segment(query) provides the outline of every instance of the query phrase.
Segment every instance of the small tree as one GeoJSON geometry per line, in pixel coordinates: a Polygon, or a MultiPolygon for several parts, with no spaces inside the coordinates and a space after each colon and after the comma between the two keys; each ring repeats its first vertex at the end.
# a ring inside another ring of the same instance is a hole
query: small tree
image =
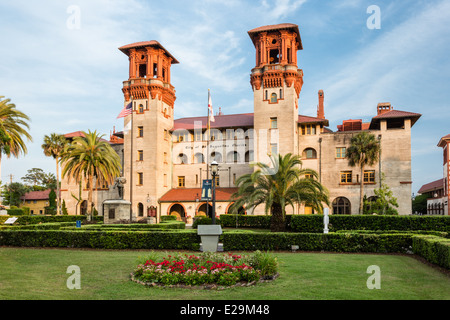
{"type": "Polygon", "coordinates": [[[61,210],[63,215],[68,215],[68,212],[65,201],[63,198],[62,206],[61,210]]]}
{"type": "Polygon", "coordinates": [[[393,196],[393,192],[390,189],[386,183],[382,183],[381,187],[374,190],[375,195],[376,199],[375,201],[368,201],[366,198],[364,201],[364,214],[374,214],[372,213],[387,215],[398,215],[397,207],[399,206],[397,200],[397,198],[393,196]]]}

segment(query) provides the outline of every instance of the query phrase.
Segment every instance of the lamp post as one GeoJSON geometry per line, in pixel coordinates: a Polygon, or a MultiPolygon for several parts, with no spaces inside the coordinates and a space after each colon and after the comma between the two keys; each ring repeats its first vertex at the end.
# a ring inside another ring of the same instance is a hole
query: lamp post
{"type": "Polygon", "coordinates": [[[212,181],[212,223],[214,226],[215,222],[215,191],[216,177],[218,174],[218,163],[215,161],[214,160],[211,164],[211,173],[213,178],[212,181]]]}

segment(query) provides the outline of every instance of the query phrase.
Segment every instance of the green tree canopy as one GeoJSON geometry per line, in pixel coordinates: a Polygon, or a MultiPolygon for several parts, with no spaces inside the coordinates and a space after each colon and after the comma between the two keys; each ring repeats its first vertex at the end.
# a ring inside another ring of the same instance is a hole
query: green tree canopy
{"type": "Polygon", "coordinates": [[[371,166],[375,164],[378,160],[380,151],[380,143],[373,134],[364,131],[357,134],[352,137],[350,143],[350,147],[346,151],[346,157],[350,166],[358,166],[360,169],[360,200],[359,213],[362,214],[363,212],[364,184],[364,168],[367,166],[371,166]]]}
{"type": "Polygon", "coordinates": [[[286,206],[290,205],[294,208],[294,204],[304,204],[312,207],[318,212],[323,213],[323,203],[329,205],[328,192],[326,188],[318,181],[318,176],[317,172],[311,169],[300,169],[302,163],[298,155],[286,154],[285,156],[277,155],[271,157],[272,167],[260,162],[253,165],[257,168],[253,173],[244,175],[238,178],[236,182],[239,190],[231,197],[235,202],[230,209],[235,211],[242,206],[248,209],[254,208],[260,205],[264,205],[266,214],[272,214],[271,231],[283,231],[285,228],[285,222],[286,206]]]}
{"type": "Polygon", "coordinates": [[[60,160],[63,168],[62,173],[62,177],[67,176],[69,181],[74,180],[79,184],[84,178],[88,183],[89,188],[88,195],[88,214],[92,215],[94,178],[97,185],[109,184],[113,184],[115,178],[120,176],[121,168],[120,159],[118,155],[106,140],[102,139],[102,135],[99,135],[96,131],[92,132],[89,129],[89,132],[82,132],[82,136],[74,138],[72,142],[65,147],[60,160]]]}

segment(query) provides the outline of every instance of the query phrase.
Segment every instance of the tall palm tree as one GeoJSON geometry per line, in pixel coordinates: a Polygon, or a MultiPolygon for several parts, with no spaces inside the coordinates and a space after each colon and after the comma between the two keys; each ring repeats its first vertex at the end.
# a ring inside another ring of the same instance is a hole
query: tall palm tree
{"type": "Polygon", "coordinates": [[[236,182],[239,190],[231,197],[235,202],[233,205],[233,211],[240,207],[244,206],[248,209],[254,208],[261,204],[265,204],[265,214],[272,214],[271,231],[285,231],[285,224],[286,206],[290,205],[294,208],[294,204],[303,204],[311,206],[318,212],[323,212],[323,203],[329,204],[328,196],[328,192],[324,186],[318,181],[318,176],[317,172],[311,169],[304,169],[298,168],[302,163],[298,155],[287,154],[284,156],[280,155],[271,157],[272,168],[266,164],[259,162],[253,165],[257,168],[253,173],[244,175],[238,178],[236,182]]]}
{"type": "Polygon", "coordinates": [[[97,185],[109,184],[110,186],[114,181],[114,179],[120,175],[121,169],[120,159],[118,155],[105,139],[95,131],[91,133],[90,129],[87,133],[83,131],[81,136],[74,138],[72,142],[65,147],[60,160],[63,167],[62,173],[62,177],[68,176],[68,180],[74,179],[78,184],[84,179],[88,184],[88,213],[92,218],[93,208],[93,196],[94,178],[97,185]]]}
{"type": "Polygon", "coordinates": [[[4,154],[9,158],[12,156],[18,158],[21,153],[26,154],[27,150],[23,137],[27,138],[29,142],[33,140],[28,131],[29,127],[28,121],[30,120],[28,116],[22,112],[16,109],[16,104],[10,103],[10,99],[1,100],[5,97],[0,95],[0,175],[1,173],[1,155],[4,154]]]}
{"type": "Polygon", "coordinates": [[[57,215],[61,214],[60,213],[60,195],[59,172],[59,162],[62,153],[67,142],[66,138],[62,135],[54,133],[51,133],[50,136],[46,135],[44,137],[44,142],[42,145],[42,147],[46,156],[50,156],[54,158],[56,162],[56,186],[57,192],[56,190],[57,196],[57,215]]]}
{"type": "Polygon", "coordinates": [[[346,151],[346,157],[348,160],[350,166],[358,166],[360,169],[360,198],[359,213],[362,214],[363,212],[364,183],[364,168],[367,166],[371,166],[377,162],[379,157],[380,147],[380,143],[373,134],[364,131],[357,134],[352,137],[350,143],[350,147],[346,151]]]}

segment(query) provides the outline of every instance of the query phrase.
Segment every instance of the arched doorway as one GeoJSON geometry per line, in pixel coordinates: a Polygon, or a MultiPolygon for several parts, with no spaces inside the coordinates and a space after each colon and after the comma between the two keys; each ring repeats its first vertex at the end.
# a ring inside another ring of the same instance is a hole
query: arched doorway
{"type": "Polygon", "coordinates": [[[86,215],[87,213],[88,203],[87,205],[87,200],[86,200],[82,201],[82,202],[80,206],[80,215],[86,215]]]}
{"type": "Polygon", "coordinates": [[[244,207],[242,206],[241,205],[238,209],[237,207],[237,211],[238,212],[234,211],[234,204],[236,203],[232,202],[234,203],[229,204],[226,211],[226,214],[233,214],[246,215],[247,213],[244,207]]]}
{"type": "Polygon", "coordinates": [[[176,216],[177,220],[180,221],[184,221],[185,217],[185,211],[184,207],[180,204],[173,204],[169,209],[169,215],[173,215],[176,216]]]}
{"type": "Polygon", "coordinates": [[[351,214],[351,206],[350,202],[347,198],[343,197],[338,197],[332,202],[333,214],[351,214]]]}
{"type": "Polygon", "coordinates": [[[142,203],[138,203],[138,215],[139,217],[143,217],[144,213],[144,207],[142,203]]]}
{"type": "Polygon", "coordinates": [[[196,214],[196,216],[206,216],[211,217],[212,211],[212,205],[208,203],[208,215],[207,212],[207,205],[205,202],[198,207],[196,214]]]}

